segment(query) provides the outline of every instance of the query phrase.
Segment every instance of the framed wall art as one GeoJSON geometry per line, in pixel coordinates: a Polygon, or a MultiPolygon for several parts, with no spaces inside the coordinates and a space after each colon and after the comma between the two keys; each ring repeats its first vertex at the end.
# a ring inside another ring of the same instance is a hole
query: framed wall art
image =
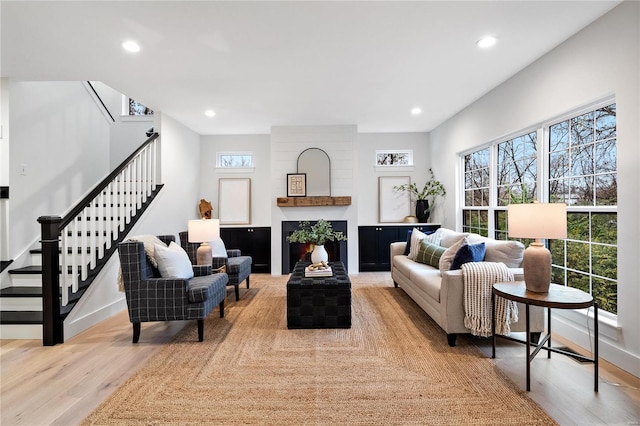
{"type": "Polygon", "coordinates": [[[302,197],[306,196],[306,173],[288,173],[287,176],[287,197],[302,197]]]}
{"type": "Polygon", "coordinates": [[[406,184],[410,184],[411,180],[410,176],[381,176],[379,179],[379,222],[393,222],[398,223],[402,222],[405,217],[410,215],[410,194],[405,191],[395,191],[394,187],[406,184]]]}
{"type": "Polygon", "coordinates": [[[220,224],[250,224],[251,216],[251,178],[220,178],[218,192],[218,207],[220,224]]]}

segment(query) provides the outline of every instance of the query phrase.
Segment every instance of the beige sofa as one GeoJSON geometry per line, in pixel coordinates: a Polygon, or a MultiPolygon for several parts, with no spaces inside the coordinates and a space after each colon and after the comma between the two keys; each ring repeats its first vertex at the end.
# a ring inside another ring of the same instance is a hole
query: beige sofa
{"type": "MultiPolygon", "coordinates": [[[[403,289],[447,334],[449,346],[455,346],[457,334],[471,332],[464,324],[464,287],[461,269],[442,271],[438,268],[414,261],[404,254],[407,242],[395,242],[390,245],[391,265],[391,273],[395,286],[403,289]]],[[[465,236],[469,244],[485,242],[486,251],[484,261],[505,263],[513,272],[515,280],[523,280],[522,261],[525,247],[518,241],[500,241],[486,238],[477,234],[456,232],[445,228],[441,228],[437,231],[439,239],[439,245],[449,248],[465,236]]],[[[532,342],[537,342],[544,327],[544,313],[542,308],[530,307],[530,329],[532,342]]],[[[511,332],[522,332],[526,330],[524,305],[518,303],[519,320],[511,325],[511,332]]]]}

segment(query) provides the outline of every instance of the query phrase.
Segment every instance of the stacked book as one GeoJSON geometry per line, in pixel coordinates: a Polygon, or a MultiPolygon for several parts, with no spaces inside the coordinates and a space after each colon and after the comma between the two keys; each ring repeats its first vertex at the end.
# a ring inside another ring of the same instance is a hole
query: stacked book
{"type": "Polygon", "coordinates": [[[330,266],[322,267],[312,268],[313,265],[305,267],[305,277],[329,277],[333,276],[332,268],[330,266]]]}

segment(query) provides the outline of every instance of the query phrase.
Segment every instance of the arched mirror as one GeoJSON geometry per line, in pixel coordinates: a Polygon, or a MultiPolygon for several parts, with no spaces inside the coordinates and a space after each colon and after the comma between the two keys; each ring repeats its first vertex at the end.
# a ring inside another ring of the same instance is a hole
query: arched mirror
{"type": "Polygon", "coordinates": [[[306,173],[306,196],[331,196],[330,158],[324,150],[317,148],[308,148],[299,155],[297,162],[297,173],[306,173]]]}

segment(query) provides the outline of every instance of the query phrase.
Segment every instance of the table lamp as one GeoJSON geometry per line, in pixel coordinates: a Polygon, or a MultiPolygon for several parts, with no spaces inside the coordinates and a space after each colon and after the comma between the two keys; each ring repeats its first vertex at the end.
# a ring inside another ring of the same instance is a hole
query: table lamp
{"type": "Polygon", "coordinates": [[[202,243],[198,248],[196,256],[197,261],[197,265],[212,265],[212,249],[208,242],[219,238],[220,236],[219,219],[200,219],[198,220],[189,220],[188,225],[188,242],[193,243],[202,243]]]}
{"type": "Polygon", "coordinates": [[[541,239],[562,239],[567,237],[566,204],[562,203],[534,203],[530,204],[508,204],[508,237],[536,239],[524,252],[523,266],[526,289],[533,292],[544,293],[548,292],[551,279],[551,252],[542,244],[541,239]]]}

